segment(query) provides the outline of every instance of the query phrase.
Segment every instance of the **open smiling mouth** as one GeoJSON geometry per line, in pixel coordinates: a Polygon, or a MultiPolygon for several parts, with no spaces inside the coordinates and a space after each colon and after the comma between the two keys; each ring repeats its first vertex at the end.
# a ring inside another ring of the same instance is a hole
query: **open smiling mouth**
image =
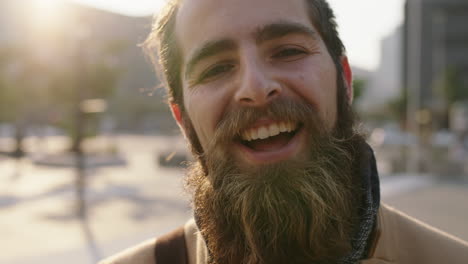
{"type": "Polygon", "coordinates": [[[269,152],[276,151],[280,150],[288,145],[302,127],[302,125],[298,123],[286,122],[274,122],[274,123],[267,125],[248,129],[244,131],[240,137],[240,143],[251,151],[256,152],[269,152]]]}

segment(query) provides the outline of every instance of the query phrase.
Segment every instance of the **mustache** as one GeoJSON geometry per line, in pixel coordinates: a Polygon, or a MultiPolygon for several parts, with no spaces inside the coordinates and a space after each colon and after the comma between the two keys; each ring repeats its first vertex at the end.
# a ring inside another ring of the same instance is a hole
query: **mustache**
{"type": "Polygon", "coordinates": [[[278,100],[261,109],[249,107],[228,113],[219,124],[219,128],[229,130],[228,126],[232,126],[227,139],[231,143],[233,137],[260,117],[269,117],[276,120],[276,114],[281,113],[281,120],[302,122],[307,128],[308,137],[305,143],[309,151],[307,157],[283,161],[275,164],[244,166],[229,151],[230,144],[206,151],[205,163],[194,163],[190,168],[185,188],[193,195],[193,203],[200,230],[206,240],[213,259],[213,264],[236,263],[250,264],[255,263],[335,263],[351,249],[351,235],[356,223],[358,202],[361,196],[358,182],[355,177],[353,164],[360,164],[356,159],[356,154],[359,149],[359,136],[347,135],[343,138],[334,137],[335,131],[323,130],[323,134],[314,134],[313,130],[319,130],[323,127],[314,108],[299,101],[278,100]],[[228,123],[233,120],[239,120],[232,124],[228,123]]]}
{"type": "Polygon", "coordinates": [[[283,97],[274,100],[267,105],[260,107],[243,106],[227,111],[216,127],[213,139],[210,143],[211,147],[228,144],[234,139],[239,138],[242,132],[253,125],[257,121],[262,118],[267,118],[278,121],[283,121],[295,123],[299,123],[309,129],[318,130],[322,130],[324,129],[317,110],[314,105],[307,103],[302,100],[297,100],[283,97]]]}

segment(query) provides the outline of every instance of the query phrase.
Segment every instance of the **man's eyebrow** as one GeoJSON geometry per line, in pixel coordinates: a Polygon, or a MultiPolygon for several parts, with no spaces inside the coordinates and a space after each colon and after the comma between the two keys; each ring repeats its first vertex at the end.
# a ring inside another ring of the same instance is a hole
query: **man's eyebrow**
{"type": "Polygon", "coordinates": [[[318,34],[311,28],[299,23],[291,22],[287,21],[287,22],[280,21],[278,22],[269,24],[264,26],[260,28],[254,33],[254,37],[257,43],[261,43],[266,41],[271,40],[285,36],[289,34],[300,34],[308,36],[314,39],[318,39],[318,34]]]}
{"type": "Polygon", "coordinates": [[[223,39],[215,41],[208,42],[203,45],[197,50],[195,51],[186,64],[185,77],[190,76],[193,70],[197,63],[204,59],[225,51],[233,50],[237,48],[237,46],[234,40],[228,39],[223,39]]]}

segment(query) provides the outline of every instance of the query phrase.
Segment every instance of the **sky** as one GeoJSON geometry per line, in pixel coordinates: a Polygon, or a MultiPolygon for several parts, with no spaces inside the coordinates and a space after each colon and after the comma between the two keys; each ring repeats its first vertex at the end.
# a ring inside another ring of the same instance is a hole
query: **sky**
{"type": "MultiPolygon", "coordinates": [[[[334,10],[336,15],[340,34],[346,47],[351,64],[367,70],[375,70],[378,66],[380,62],[380,47],[381,39],[393,33],[397,27],[403,23],[403,12],[404,0],[328,0],[334,10]]],[[[70,0],[94,7],[100,8],[130,16],[145,16],[150,15],[158,10],[164,3],[164,0],[70,0]]]]}

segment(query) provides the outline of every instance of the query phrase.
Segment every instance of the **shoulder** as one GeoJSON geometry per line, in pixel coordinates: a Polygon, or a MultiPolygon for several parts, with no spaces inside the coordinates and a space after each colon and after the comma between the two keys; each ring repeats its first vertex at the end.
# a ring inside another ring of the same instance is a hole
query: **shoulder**
{"type": "Polygon", "coordinates": [[[454,236],[437,229],[418,220],[384,204],[382,204],[379,212],[375,250],[374,255],[382,257],[386,259],[393,260],[397,263],[465,263],[468,258],[468,243],[454,236]]]}
{"type": "Polygon", "coordinates": [[[176,257],[181,254],[179,245],[174,246],[173,242],[176,237],[179,244],[182,237],[185,243],[187,251],[187,255],[189,263],[203,263],[206,256],[204,242],[193,219],[190,219],[184,226],[174,230],[155,239],[150,239],[105,259],[97,264],[156,264],[155,251],[157,243],[158,245],[158,252],[166,258],[176,257]]]}
{"type": "Polygon", "coordinates": [[[154,250],[156,239],[149,239],[139,244],[125,250],[110,257],[105,259],[97,264],[129,264],[133,263],[144,264],[155,264],[154,255],[154,250]]]}
{"type": "MultiPolygon", "coordinates": [[[[398,231],[401,238],[405,238],[405,235],[414,235],[416,239],[418,236],[422,239],[429,239],[431,240],[426,242],[433,242],[435,243],[448,245],[457,248],[464,249],[464,250],[468,249],[468,243],[453,235],[447,233],[425,223],[387,205],[382,204],[382,216],[385,220],[389,227],[393,227],[394,228],[393,232],[398,231]]],[[[425,243],[425,240],[420,241],[425,243]]]]}

